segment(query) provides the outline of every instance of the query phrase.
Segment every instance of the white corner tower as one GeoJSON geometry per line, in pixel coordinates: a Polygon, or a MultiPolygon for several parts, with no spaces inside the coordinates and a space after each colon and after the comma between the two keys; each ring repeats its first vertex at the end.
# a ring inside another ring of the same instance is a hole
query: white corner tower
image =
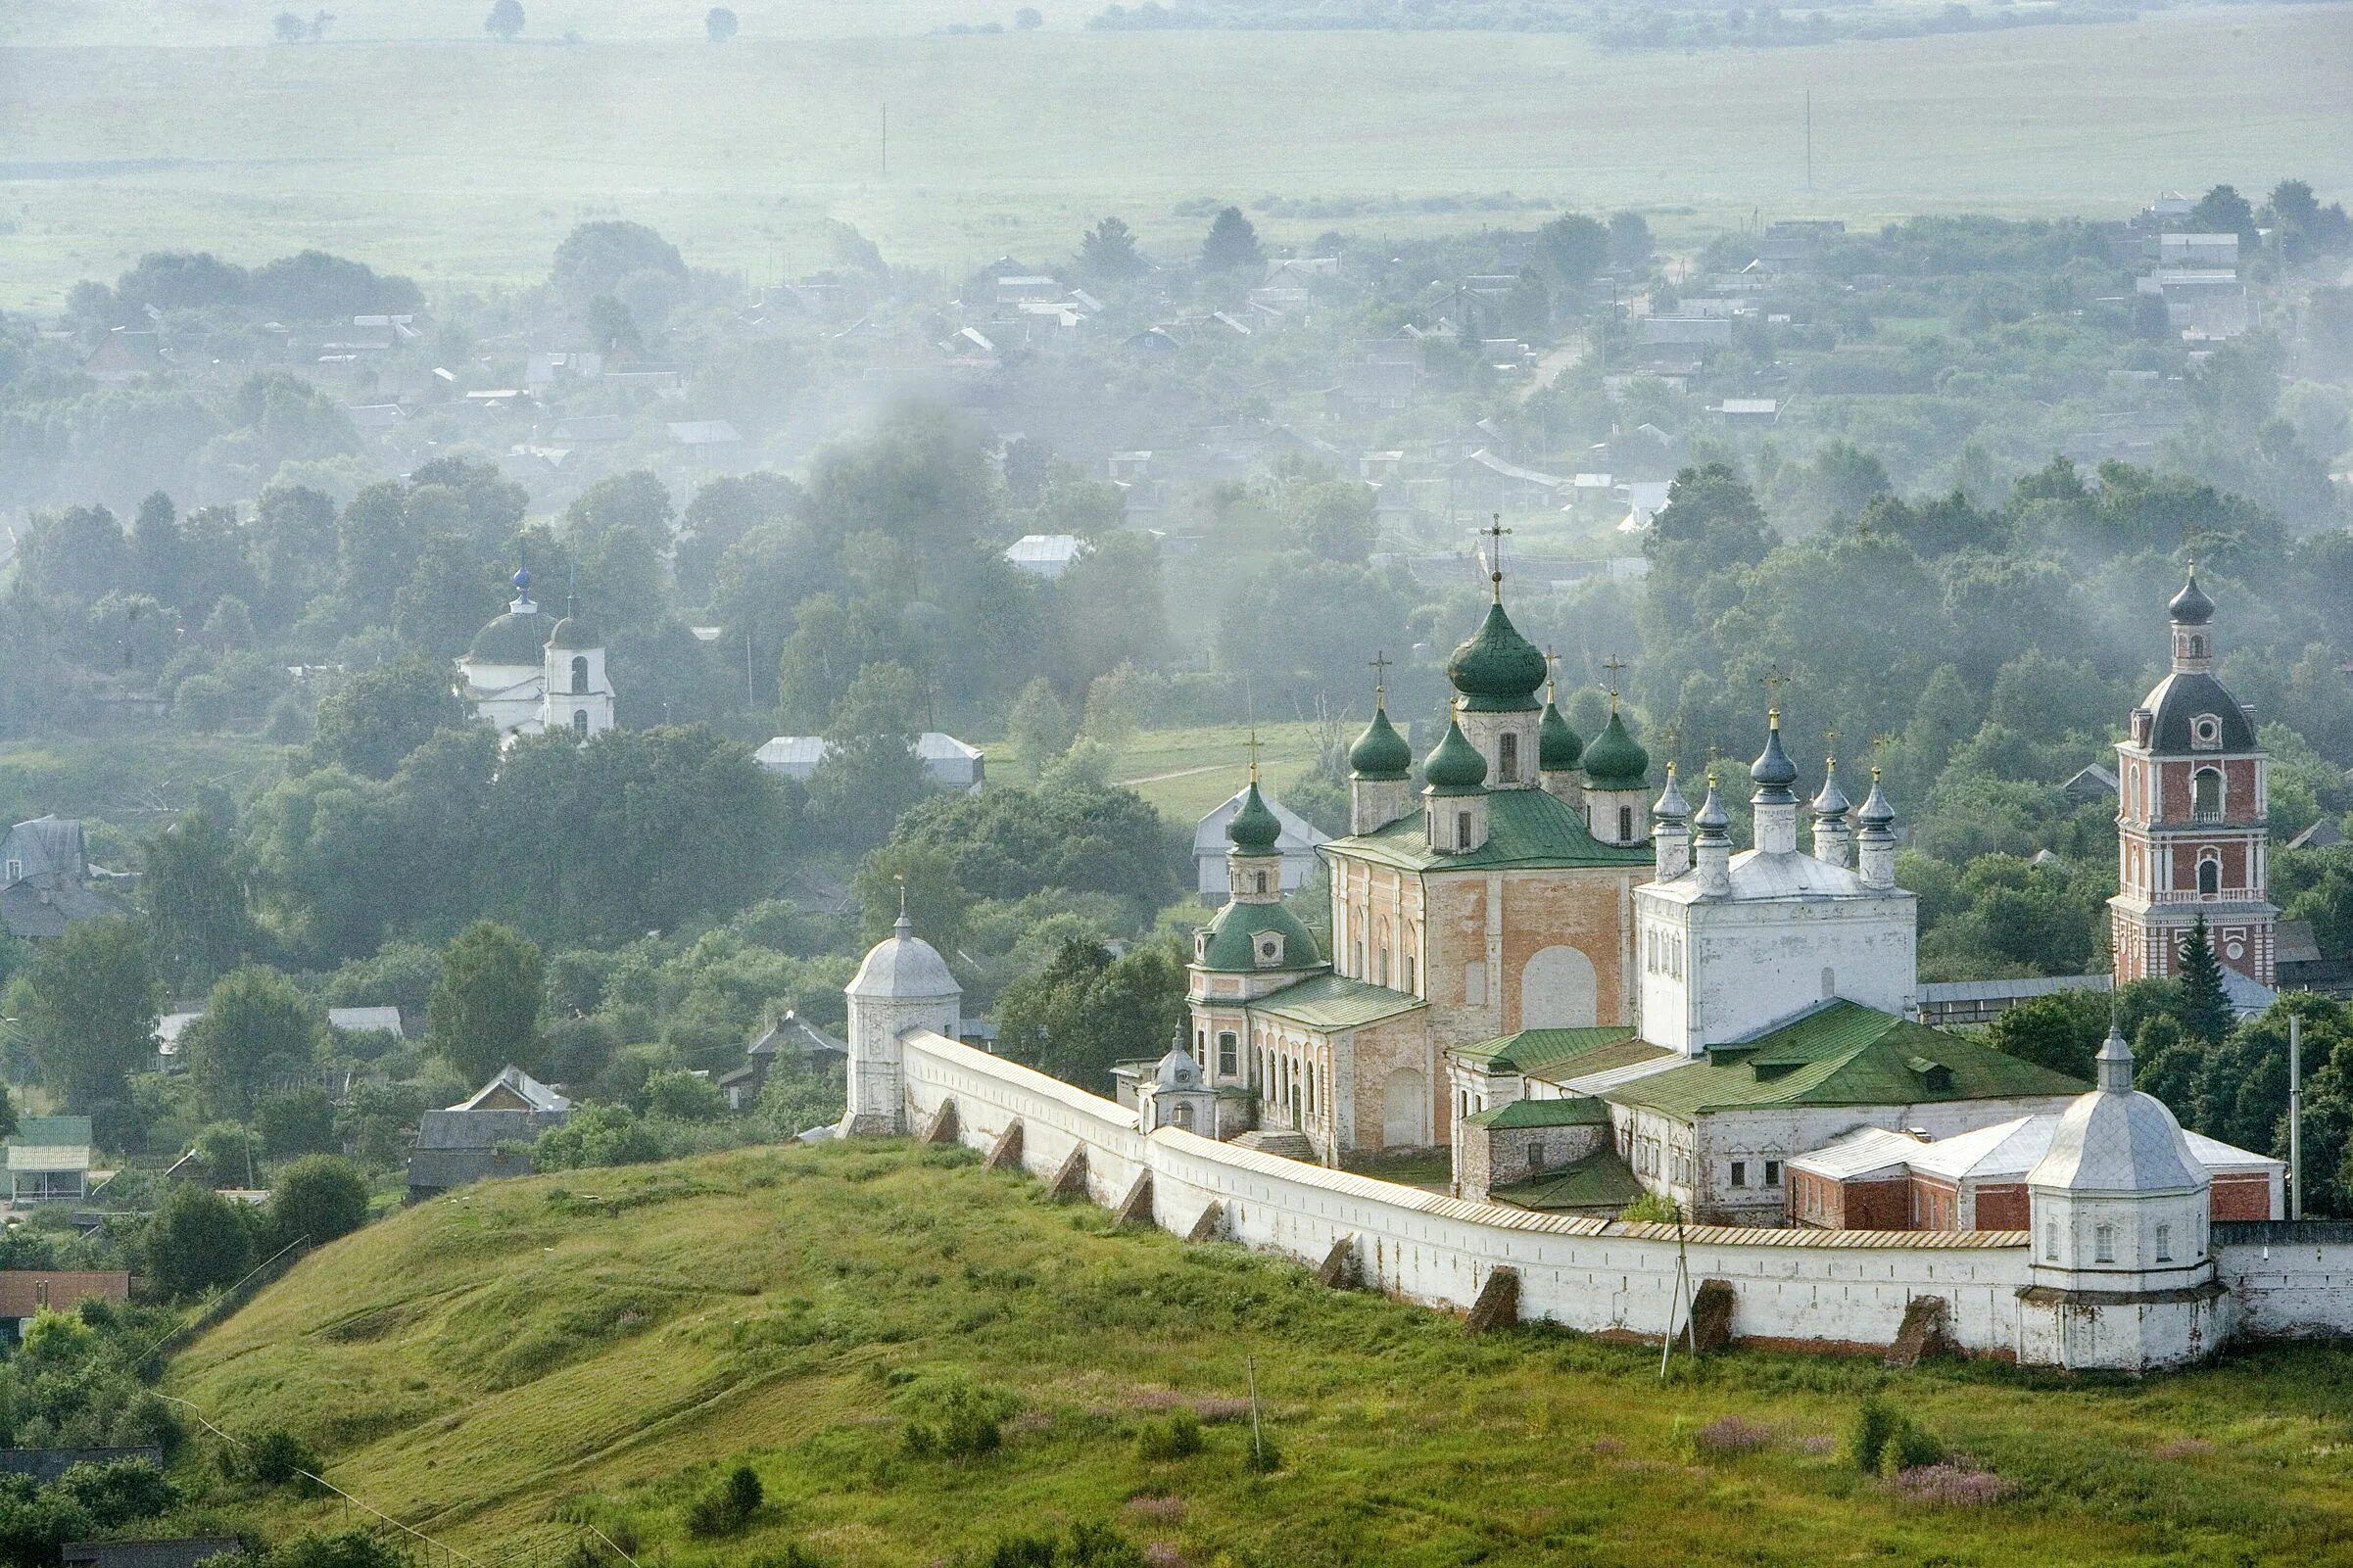
{"type": "Polygon", "coordinates": [[[607,678],[602,638],[579,612],[575,601],[568,601],[565,616],[552,629],[544,651],[542,731],[551,734],[570,733],[582,741],[615,727],[614,693],[607,678]]]}
{"type": "Polygon", "coordinates": [[[2028,1174],[2031,1213],[2032,1282],[2021,1290],[2020,1360],[2047,1364],[2142,1370],[2196,1361],[2220,1348],[2227,1331],[2228,1291],[2217,1281],[2210,1239],[2210,1175],[2190,1148],[2172,1112],[2154,1096],[2133,1089],[2133,1055],[2114,1022],[2096,1061],[2098,1084],[2062,1114],[2048,1150],[2028,1174]]]}
{"type": "Polygon", "coordinates": [[[909,1031],[927,1029],[955,1039],[960,1020],[961,989],[938,951],[915,934],[903,905],[891,936],[870,950],[845,991],[847,1002],[848,1064],[847,1108],[840,1128],[847,1135],[894,1135],[906,1130],[902,1039],[909,1031]]]}

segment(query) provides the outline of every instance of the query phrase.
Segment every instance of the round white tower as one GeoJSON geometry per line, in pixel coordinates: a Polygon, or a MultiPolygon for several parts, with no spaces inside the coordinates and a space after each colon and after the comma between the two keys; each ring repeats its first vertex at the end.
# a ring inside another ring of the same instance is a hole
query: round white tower
{"type": "Polygon", "coordinates": [[[847,1135],[895,1135],[905,1130],[902,1038],[910,1030],[927,1029],[954,1039],[960,1020],[961,988],[938,952],[915,934],[903,907],[890,937],[871,949],[845,990],[847,1001],[848,1067],[847,1107],[840,1130],[847,1135]]]}

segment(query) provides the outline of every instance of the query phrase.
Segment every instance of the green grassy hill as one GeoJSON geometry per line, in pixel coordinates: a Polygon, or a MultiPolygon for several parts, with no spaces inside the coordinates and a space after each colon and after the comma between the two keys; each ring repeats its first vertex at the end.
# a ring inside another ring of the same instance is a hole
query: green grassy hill
{"type": "MultiPolygon", "coordinates": [[[[54,310],[77,278],[111,279],[144,251],[205,248],[245,263],[318,246],[435,283],[473,287],[539,281],[560,237],[583,218],[620,215],[654,224],[696,264],[769,281],[829,261],[828,218],[855,223],[896,262],[961,270],[1003,253],[1056,264],[1089,222],[1116,212],[1165,255],[1199,246],[1208,203],[1280,201],[1258,215],[1270,240],[1301,244],[1333,227],[1379,236],[1537,223],[1565,205],[1644,208],[1668,241],[1708,226],[1810,213],[1866,220],[1918,212],[2126,214],[2165,186],[2261,189],[2293,174],[2334,197],[2353,179],[2347,141],[2316,133],[2344,89],[2344,13],[2336,6],[2234,6],[2155,11],[2127,22],[1760,50],[1609,53],[1572,35],[1465,32],[1083,32],[1098,5],[1047,6],[1043,32],[945,37],[946,0],[744,7],[744,36],[718,49],[700,37],[701,6],[632,0],[532,0],[524,38],[504,46],[482,35],[483,3],[349,4],[322,45],[269,44],[271,6],[122,0],[15,0],[0,7],[1,305],[54,310]],[[1803,105],[1812,93],[1814,174],[1806,179],[1803,105]],[[878,143],[888,107],[888,171],[878,143]]],[[[1011,0],[990,0],[955,20],[1010,22],[1011,0]]]]}
{"type": "MultiPolygon", "coordinates": [[[[2283,1351],[2147,1385],[2070,1386],[1983,1365],[1886,1374],[1867,1361],[1736,1354],[1657,1382],[1657,1354],[1532,1328],[1470,1341],[1454,1318],[1371,1297],[1326,1294],[1298,1269],[1234,1250],[1112,1229],[1095,1210],[1044,1203],[1032,1182],[981,1170],[965,1153],[895,1147],[743,1151],[676,1164],[525,1180],[433,1202],[324,1249],[177,1358],[166,1385],[232,1432],[287,1424],[318,1445],[330,1476],[366,1501],[479,1555],[559,1544],[592,1520],[650,1563],[744,1563],[797,1544],[838,1564],[924,1564],[1057,1522],[1108,1521],[1166,1562],[1262,1564],[2047,1563],[2313,1563],[2353,1560],[2353,1352],[2283,1351]],[[1901,1497],[1841,1466],[1829,1442],[1872,1389],[2006,1479],[2003,1502],[1956,1507],[1901,1497]],[[904,1402],[963,1378],[1004,1396],[1003,1448],[974,1459],[911,1457],[902,1447],[904,1402]],[[761,1476],[769,1502],[743,1537],[706,1544],[683,1532],[682,1504],[740,1456],[761,1476]],[[1141,1459],[1135,1433],[1179,1404],[1202,1410],[1207,1446],[1189,1458],[1141,1459]],[[1285,1466],[1261,1479],[1246,1467],[1245,1358],[1252,1355],[1285,1466]],[[1731,1414],[1770,1432],[1753,1450],[1711,1453],[1694,1435],[1731,1414]]],[[[338,1521],[333,1503],[287,1500],[254,1515],[272,1530],[338,1521]]]]}

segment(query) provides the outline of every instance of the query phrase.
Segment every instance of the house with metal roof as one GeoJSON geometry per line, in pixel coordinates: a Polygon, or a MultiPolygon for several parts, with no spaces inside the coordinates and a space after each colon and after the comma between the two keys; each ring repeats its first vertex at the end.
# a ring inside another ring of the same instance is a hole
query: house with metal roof
{"type": "Polygon", "coordinates": [[[101,880],[89,859],[83,825],[78,821],[50,815],[14,825],[0,838],[0,927],[19,938],[37,941],[63,935],[69,925],[122,914],[122,905],[96,884],[101,880]]]}
{"type": "Polygon", "coordinates": [[[408,1164],[408,1195],[410,1202],[473,1182],[528,1174],[532,1167],[531,1148],[541,1133],[567,1120],[572,1102],[510,1064],[459,1105],[422,1114],[408,1164]]]}
{"type": "Polygon", "coordinates": [[[87,1196],[92,1158],[92,1122],[87,1116],[23,1117],[3,1146],[12,1203],[23,1204],[82,1200],[87,1196]]]}

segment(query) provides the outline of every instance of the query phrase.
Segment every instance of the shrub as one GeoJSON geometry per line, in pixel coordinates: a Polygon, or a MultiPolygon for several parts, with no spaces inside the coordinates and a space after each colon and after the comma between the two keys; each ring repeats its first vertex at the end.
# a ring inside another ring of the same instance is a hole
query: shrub
{"type": "Polygon", "coordinates": [[[274,1251],[302,1240],[317,1247],[358,1229],[368,1219],[368,1196],[364,1179],[354,1165],[337,1156],[310,1155],[291,1163],[278,1174],[268,1206],[269,1246],[274,1251]]]}
{"type": "Polygon", "coordinates": [[[1927,1463],[1904,1470],[1893,1478],[1893,1490],[1908,1499],[1949,1506],[1982,1506],[1998,1500],[2011,1490],[2008,1482],[1996,1475],[1957,1462],[1927,1463]]]}
{"type": "MultiPolygon", "coordinates": [[[[226,1477],[269,1487],[303,1480],[303,1472],[317,1473],[318,1461],[308,1446],[288,1430],[272,1429],[248,1440],[226,1444],[219,1452],[219,1467],[226,1477]]],[[[304,1482],[306,1491],[312,1484],[304,1482]]]]}
{"type": "Polygon", "coordinates": [[[747,1464],[738,1464],[730,1473],[695,1498],[687,1507],[685,1522],[691,1536],[709,1538],[735,1534],[743,1529],[757,1512],[763,1499],[763,1490],[755,1472],[747,1464]]]}
{"type": "Polygon", "coordinates": [[[897,1397],[903,1420],[902,1447],[910,1456],[954,1458],[974,1456],[991,1451],[1001,1445],[1001,1424],[1019,1411],[1019,1402],[1005,1391],[978,1384],[959,1374],[942,1374],[919,1380],[897,1397]]]}
{"type": "Polygon", "coordinates": [[[1877,1396],[1866,1396],[1860,1403],[1856,1418],[1849,1433],[1846,1455],[1854,1468],[1864,1473],[1893,1477],[1914,1467],[1933,1464],[1943,1457],[1942,1446],[1900,1410],[1877,1396]]]}
{"type": "Polygon", "coordinates": [[[1700,1426],[1692,1435],[1692,1448],[1698,1454],[1707,1456],[1725,1456],[1754,1451],[1770,1447],[1773,1441],[1773,1431],[1768,1427],[1733,1414],[1700,1426]]]}
{"type": "Polygon", "coordinates": [[[1673,1201],[1660,1195],[1647,1192],[1622,1210],[1618,1217],[1623,1221],[1631,1222],[1674,1223],[1680,1216],[1680,1212],[1673,1201]]]}
{"type": "Polygon", "coordinates": [[[1139,1459],[1150,1462],[1186,1457],[1200,1452],[1203,1447],[1201,1422],[1190,1408],[1179,1408],[1163,1420],[1147,1422],[1139,1432],[1136,1446],[1139,1459]]]}

